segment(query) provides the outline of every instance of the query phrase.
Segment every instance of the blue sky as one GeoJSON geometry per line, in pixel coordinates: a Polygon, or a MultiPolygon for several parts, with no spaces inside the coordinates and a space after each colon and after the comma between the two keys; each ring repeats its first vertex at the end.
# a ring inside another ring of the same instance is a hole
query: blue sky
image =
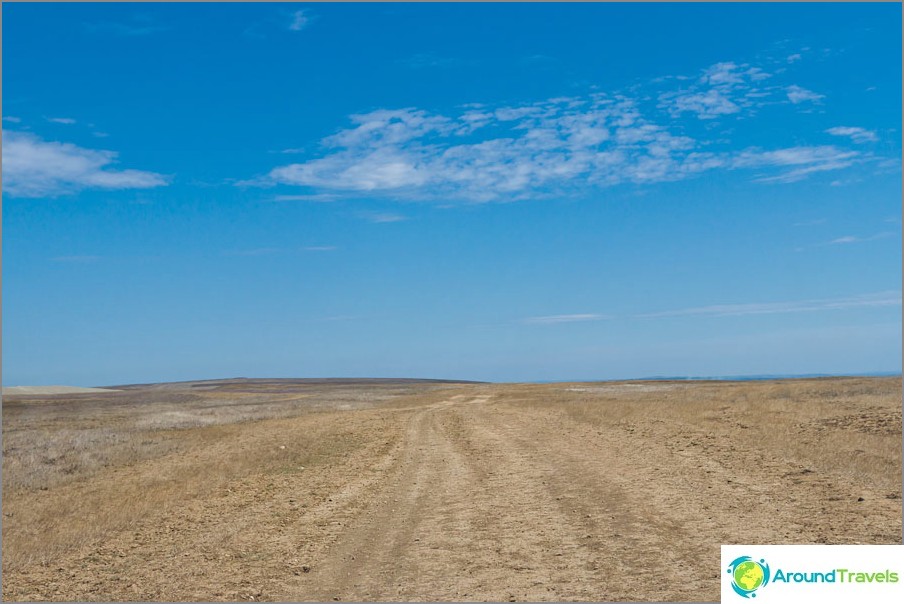
{"type": "Polygon", "coordinates": [[[658,375],[729,375],[900,371],[901,364],[901,8],[899,4],[101,4],[3,4],[3,384],[106,384],[224,377],[402,376],[510,381],[625,378],[658,375]]]}

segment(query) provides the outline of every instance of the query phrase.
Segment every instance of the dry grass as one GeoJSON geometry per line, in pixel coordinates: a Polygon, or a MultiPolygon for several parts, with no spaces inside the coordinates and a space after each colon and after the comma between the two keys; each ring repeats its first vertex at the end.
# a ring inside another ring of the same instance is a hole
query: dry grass
{"type": "Polygon", "coordinates": [[[187,501],[219,495],[230,484],[252,474],[271,474],[309,467],[340,456],[357,445],[355,435],[350,432],[320,431],[313,422],[290,422],[274,420],[261,423],[251,434],[242,434],[232,425],[192,430],[191,443],[179,442],[179,453],[131,464],[128,468],[117,468],[100,478],[96,476],[89,482],[74,482],[49,491],[48,496],[38,493],[4,494],[4,567],[11,568],[36,563],[47,565],[59,553],[91,544],[113,531],[126,529],[130,523],[152,513],[165,513],[169,506],[183,504],[187,501]],[[282,445],[272,441],[272,433],[279,433],[282,445]]]}
{"type": "Polygon", "coordinates": [[[396,384],[363,387],[346,385],[317,385],[260,389],[210,386],[196,387],[190,384],[180,387],[158,387],[135,389],[97,395],[27,396],[4,396],[3,443],[3,491],[43,490],[86,478],[104,468],[120,467],[183,451],[197,438],[193,429],[290,417],[321,411],[361,409],[434,389],[439,386],[396,384]]]}
{"type": "Polygon", "coordinates": [[[33,564],[48,565],[57,554],[89,545],[113,531],[121,530],[150,513],[164,513],[169,506],[222,491],[227,485],[249,475],[292,472],[337,458],[364,444],[355,433],[356,422],[319,421],[322,415],[355,409],[365,412],[376,404],[421,396],[441,386],[405,384],[367,387],[329,386],[296,387],[294,393],[276,392],[255,393],[229,390],[137,389],[110,394],[43,397],[5,397],[3,413],[3,569],[10,570],[33,564]]]}
{"type": "Polygon", "coordinates": [[[569,418],[594,425],[630,430],[666,438],[682,433],[690,435],[720,434],[723,442],[763,451],[813,470],[837,475],[872,488],[884,489],[900,497],[902,453],[901,377],[886,378],[848,378],[737,382],[675,382],[522,386],[505,392],[510,401],[533,407],[563,409],[569,418]]]}
{"type": "MultiPolygon", "coordinates": [[[[3,562],[5,599],[260,599],[264,582],[281,595],[289,574],[307,581],[298,552],[326,552],[314,565],[334,564],[320,579],[329,589],[367,556],[378,575],[387,567],[436,563],[443,587],[451,576],[470,581],[462,563],[482,554],[483,581],[494,587],[514,554],[544,556],[574,538],[583,556],[614,568],[645,568],[670,543],[696,564],[697,582],[708,590],[705,556],[718,556],[711,543],[738,541],[737,513],[754,519],[763,542],[886,543],[899,539],[901,483],[901,378],[852,378],[761,382],[680,382],[468,385],[399,383],[214,383],[127,387],[120,392],[6,398],[3,404],[3,562]],[[452,537],[462,550],[436,550],[421,557],[427,527],[433,525],[438,543],[452,537]],[[494,540],[509,543],[510,550],[481,549],[494,540]],[[348,539],[335,556],[327,554],[340,539],[348,539]],[[542,547],[530,540],[556,534],[542,547]],[[483,531],[494,526],[501,532],[488,539],[483,531]],[[345,526],[351,520],[363,528],[360,534],[345,526]],[[395,517],[408,504],[408,516],[395,517]]],[[[579,591],[600,575],[561,574],[566,588],[555,600],[604,595],[607,591],[579,591]]],[[[475,598],[496,600],[510,592],[490,590],[475,598]]],[[[633,594],[649,594],[638,571],[633,594]]],[[[558,567],[555,560],[536,564],[538,574],[558,567]]],[[[520,574],[505,577],[518,585],[520,574]]]]}

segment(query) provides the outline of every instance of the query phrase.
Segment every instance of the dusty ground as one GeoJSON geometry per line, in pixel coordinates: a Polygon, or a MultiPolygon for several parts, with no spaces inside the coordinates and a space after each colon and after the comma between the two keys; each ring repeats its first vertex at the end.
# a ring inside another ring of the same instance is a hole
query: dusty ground
{"type": "Polygon", "coordinates": [[[3,600],[717,600],[720,543],[897,543],[901,541],[901,378],[864,378],[735,383],[658,382],[607,384],[494,385],[403,382],[227,382],[125,387],[120,392],[3,398],[3,600]]]}

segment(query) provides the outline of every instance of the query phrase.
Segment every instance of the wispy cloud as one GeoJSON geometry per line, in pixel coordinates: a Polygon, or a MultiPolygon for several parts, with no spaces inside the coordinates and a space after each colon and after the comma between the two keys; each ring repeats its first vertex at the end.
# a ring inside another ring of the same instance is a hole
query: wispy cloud
{"type": "Polygon", "coordinates": [[[759,100],[770,94],[769,89],[762,87],[759,82],[771,76],[760,68],[745,64],[739,65],[732,62],[722,62],[709,67],[689,86],[675,91],[666,91],[659,95],[660,107],[666,109],[675,117],[688,111],[701,119],[713,119],[721,116],[740,112],[744,108],[749,108],[763,101],[759,100]]]}
{"type": "Polygon", "coordinates": [[[843,236],[828,242],[828,244],[832,245],[843,244],[848,244],[858,242],[862,240],[854,236],[843,236]]]}
{"type": "Polygon", "coordinates": [[[814,173],[841,169],[851,166],[859,156],[859,152],[841,149],[834,146],[816,146],[812,147],[795,147],[771,151],[753,150],[747,150],[737,155],[731,165],[736,168],[755,168],[768,167],[791,168],[773,176],[761,176],[754,179],[758,182],[786,183],[799,181],[814,173]]]}
{"type": "Polygon", "coordinates": [[[350,116],[350,125],[321,140],[319,152],[313,159],[277,166],[261,177],[239,182],[245,186],[297,186],[342,196],[364,193],[414,200],[485,202],[560,196],[627,183],[639,185],[683,180],[713,170],[756,170],[753,180],[763,183],[790,183],[816,174],[844,169],[874,157],[863,152],[832,145],[803,145],[769,149],[753,148],[729,149],[725,131],[690,136],[686,116],[715,124],[719,119],[752,114],[765,105],[786,106],[823,98],[799,86],[773,82],[777,76],[749,63],[720,62],[706,69],[694,78],[674,76],[655,79],[627,93],[594,92],[578,96],[553,98],[517,105],[492,106],[476,103],[460,106],[458,111],[441,114],[414,107],[376,110],[350,116]]]}
{"type": "Polygon", "coordinates": [[[595,321],[611,318],[607,315],[593,314],[567,314],[565,315],[558,315],[531,317],[522,321],[529,324],[555,324],[576,322],[595,321]]]}
{"type": "Polygon", "coordinates": [[[50,197],[72,194],[84,189],[128,189],[160,187],[168,184],[169,178],[160,174],[132,169],[116,170],[109,167],[117,161],[117,153],[112,151],[87,149],[68,143],[46,141],[30,133],[4,130],[3,135],[2,161],[3,193],[18,197],[50,197]]]}
{"type": "Polygon", "coordinates": [[[20,123],[21,119],[17,117],[11,116],[3,116],[1,121],[5,121],[11,123],[20,123]]]}
{"type": "Polygon", "coordinates": [[[316,252],[330,252],[339,249],[335,246],[308,246],[304,248],[305,251],[316,252]]]}
{"type": "Polygon", "coordinates": [[[50,117],[44,118],[49,122],[68,125],[76,124],[76,120],[72,118],[50,117]]]}
{"type": "Polygon", "coordinates": [[[817,102],[824,98],[825,96],[796,85],[792,85],[785,88],[788,100],[794,104],[798,104],[806,102],[817,102]]]}
{"type": "Polygon", "coordinates": [[[901,291],[890,290],[886,291],[848,297],[781,302],[756,303],[744,304],[725,304],[681,309],[635,315],[636,318],[657,318],[691,316],[712,316],[717,317],[822,311],[833,310],[843,310],[866,307],[882,307],[901,306],[901,291]]]}
{"type": "Polygon", "coordinates": [[[896,233],[885,231],[870,236],[862,237],[849,235],[840,237],[830,241],[825,245],[844,245],[867,242],[887,238],[892,236],[896,233]]]}
{"type": "Polygon", "coordinates": [[[855,177],[854,178],[836,179],[830,182],[830,186],[837,187],[849,185],[858,183],[862,182],[862,178],[855,177]]]}
{"type": "Polygon", "coordinates": [[[723,93],[716,89],[711,89],[705,92],[689,93],[677,96],[672,99],[674,113],[689,112],[695,113],[700,119],[711,119],[722,115],[740,112],[740,107],[732,101],[723,93]]]}
{"type": "Polygon", "coordinates": [[[293,202],[297,201],[304,202],[326,203],[334,201],[340,197],[337,194],[321,193],[315,194],[280,195],[274,196],[274,200],[278,202],[293,202]]]}
{"type": "Polygon", "coordinates": [[[419,109],[381,110],[351,117],[355,126],[327,138],[323,143],[332,152],[315,160],[276,168],[255,184],[298,185],[345,192],[389,192],[403,196],[468,199],[474,201],[528,197],[545,187],[572,188],[576,182],[604,186],[625,182],[655,182],[679,179],[714,166],[718,160],[711,155],[693,151],[694,143],[690,138],[674,135],[644,119],[630,100],[587,99],[584,107],[573,107],[570,100],[552,100],[522,107],[505,107],[494,110],[468,109],[455,118],[431,114],[419,109]],[[502,130],[502,134],[475,142],[460,141],[481,128],[502,130]]]}
{"type": "Polygon", "coordinates": [[[848,127],[841,126],[828,129],[826,132],[831,135],[849,137],[853,142],[858,143],[874,142],[878,140],[877,134],[873,131],[858,127],[848,127]]]}
{"type": "Polygon", "coordinates": [[[311,21],[304,10],[297,10],[292,13],[290,22],[287,28],[292,31],[302,31],[309,23],[311,21]]]}
{"type": "MultiPolygon", "coordinates": [[[[842,297],[788,301],[732,304],[720,304],[636,314],[621,318],[629,319],[650,319],[699,316],[704,317],[721,317],[776,314],[887,307],[902,306],[902,291],[892,290],[842,297]]],[[[554,324],[619,319],[613,315],[589,313],[531,317],[521,320],[525,324],[554,324]]]]}

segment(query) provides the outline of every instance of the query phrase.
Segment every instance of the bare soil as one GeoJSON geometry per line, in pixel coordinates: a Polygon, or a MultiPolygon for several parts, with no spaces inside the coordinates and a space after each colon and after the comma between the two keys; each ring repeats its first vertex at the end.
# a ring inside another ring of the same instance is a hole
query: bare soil
{"type": "Polygon", "coordinates": [[[490,601],[718,600],[720,543],[901,543],[901,378],[842,378],[765,382],[672,382],[512,385],[405,382],[324,383],[232,381],[125,387],[119,392],[72,395],[3,397],[3,600],[391,600],[490,601]],[[682,581],[670,580],[678,567],[682,581]]]}

